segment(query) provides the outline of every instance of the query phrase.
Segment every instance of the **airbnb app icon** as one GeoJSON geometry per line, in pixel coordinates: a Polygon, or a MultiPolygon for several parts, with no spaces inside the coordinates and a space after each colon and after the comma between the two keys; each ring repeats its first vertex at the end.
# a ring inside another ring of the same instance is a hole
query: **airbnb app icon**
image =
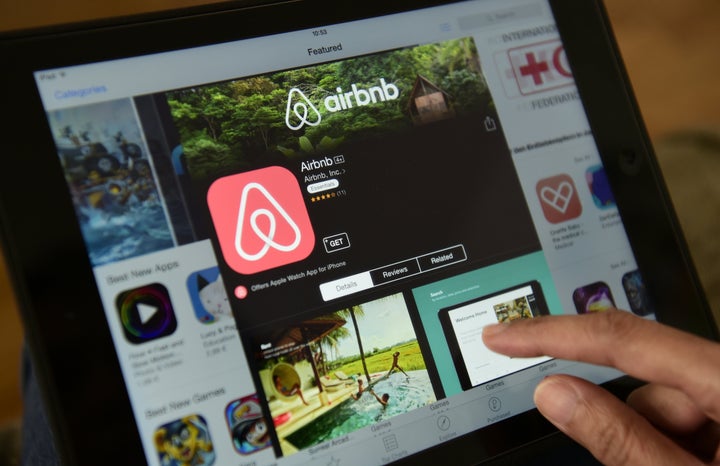
{"type": "Polygon", "coordinates": [[[314,248],[315,237],[299,185],[294,175],[285,168],[275,166],[220,178],[215,181],[208,190],[207,201],[224,259],[232,269],[239,273],[249,275],[299,261],[308,257],[314,248]]]}

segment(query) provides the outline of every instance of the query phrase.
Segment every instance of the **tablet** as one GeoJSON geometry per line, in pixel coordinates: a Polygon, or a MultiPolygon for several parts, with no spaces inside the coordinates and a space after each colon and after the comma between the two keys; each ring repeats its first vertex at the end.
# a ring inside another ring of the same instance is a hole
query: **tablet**
{"type": "Polygon", "coordinates": [[[545,375],[562,372],[582,376],[621,395],[634,383],[615,370],[559,360],[502,360],[482,346],[478,333],[486,322],[550,314],[598,312],[612,306],[713,338],[716,334],[637,110],[601,4],[594,0],[371,1],[351,5],[314,2],[245,2],[3,36],[0,47],[7,64],[0,79],[5,118],[0,193],[2,238],[59,453],[67,463],[250,465],[432,463],[470,464],[545,449],[558,434],[533,408],[532,390],[545,375]]]}
{"type": "Polygon", "coordinates": [[[490,382],[548,360],[548,357],[532,358],[512,358],[492,352],[482,343],[482,329],[488,325],[513,321],[519,319],[529,319],[549,313],[539,282],[535,281],[519,285],[446,308],[440,310],[439,317],[461,386],[465,391],[484,384],[491,385],[490,382]]]}

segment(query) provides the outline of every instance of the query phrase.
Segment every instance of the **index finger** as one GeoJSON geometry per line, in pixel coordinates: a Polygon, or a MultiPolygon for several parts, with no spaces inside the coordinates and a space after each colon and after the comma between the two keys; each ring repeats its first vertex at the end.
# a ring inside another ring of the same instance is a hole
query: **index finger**
{"type": "Polygon", "coordinates": [[[684,392],[697,403],[698,407],[715,421],[720,421],[720,345],[656,322],[639,318],[627,312],[611,311],[602,313],[573,316],[550,316],[518,321],[486,327],[483,333],[483,341],[493,351],[516,357],[530,357],[542,355],[614,367],[630,375],[649,382],[654,382],[676,388],[684,392]]]}

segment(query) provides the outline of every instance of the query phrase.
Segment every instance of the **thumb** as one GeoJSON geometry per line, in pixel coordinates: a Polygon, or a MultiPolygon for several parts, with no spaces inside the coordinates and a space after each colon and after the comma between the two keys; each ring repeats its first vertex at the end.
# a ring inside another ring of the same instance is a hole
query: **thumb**
{"type": "Polygon", "coordinates": [[[589,450],[599,461],[608,466],[633,465],[701,465],[700,460],[681,448],[654,428],[648,421],[608,392],[597,386],[581,379],[565,375],[556,375],[545,378],[536,388],[534,400],[539,411],[559,429],[589,450]]]}

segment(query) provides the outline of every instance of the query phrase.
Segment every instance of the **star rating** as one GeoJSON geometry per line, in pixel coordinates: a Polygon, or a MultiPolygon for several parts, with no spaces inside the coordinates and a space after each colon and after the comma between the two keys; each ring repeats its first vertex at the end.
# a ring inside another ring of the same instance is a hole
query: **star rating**
{"type": "Polygon", "coordinates": [[[337,197],[337,193],[333,192],[333,193],[324,194],[317,196],[312,197],[311,200],[312,203],[319,202],[325,200],[331,199],[337,197]]]}

